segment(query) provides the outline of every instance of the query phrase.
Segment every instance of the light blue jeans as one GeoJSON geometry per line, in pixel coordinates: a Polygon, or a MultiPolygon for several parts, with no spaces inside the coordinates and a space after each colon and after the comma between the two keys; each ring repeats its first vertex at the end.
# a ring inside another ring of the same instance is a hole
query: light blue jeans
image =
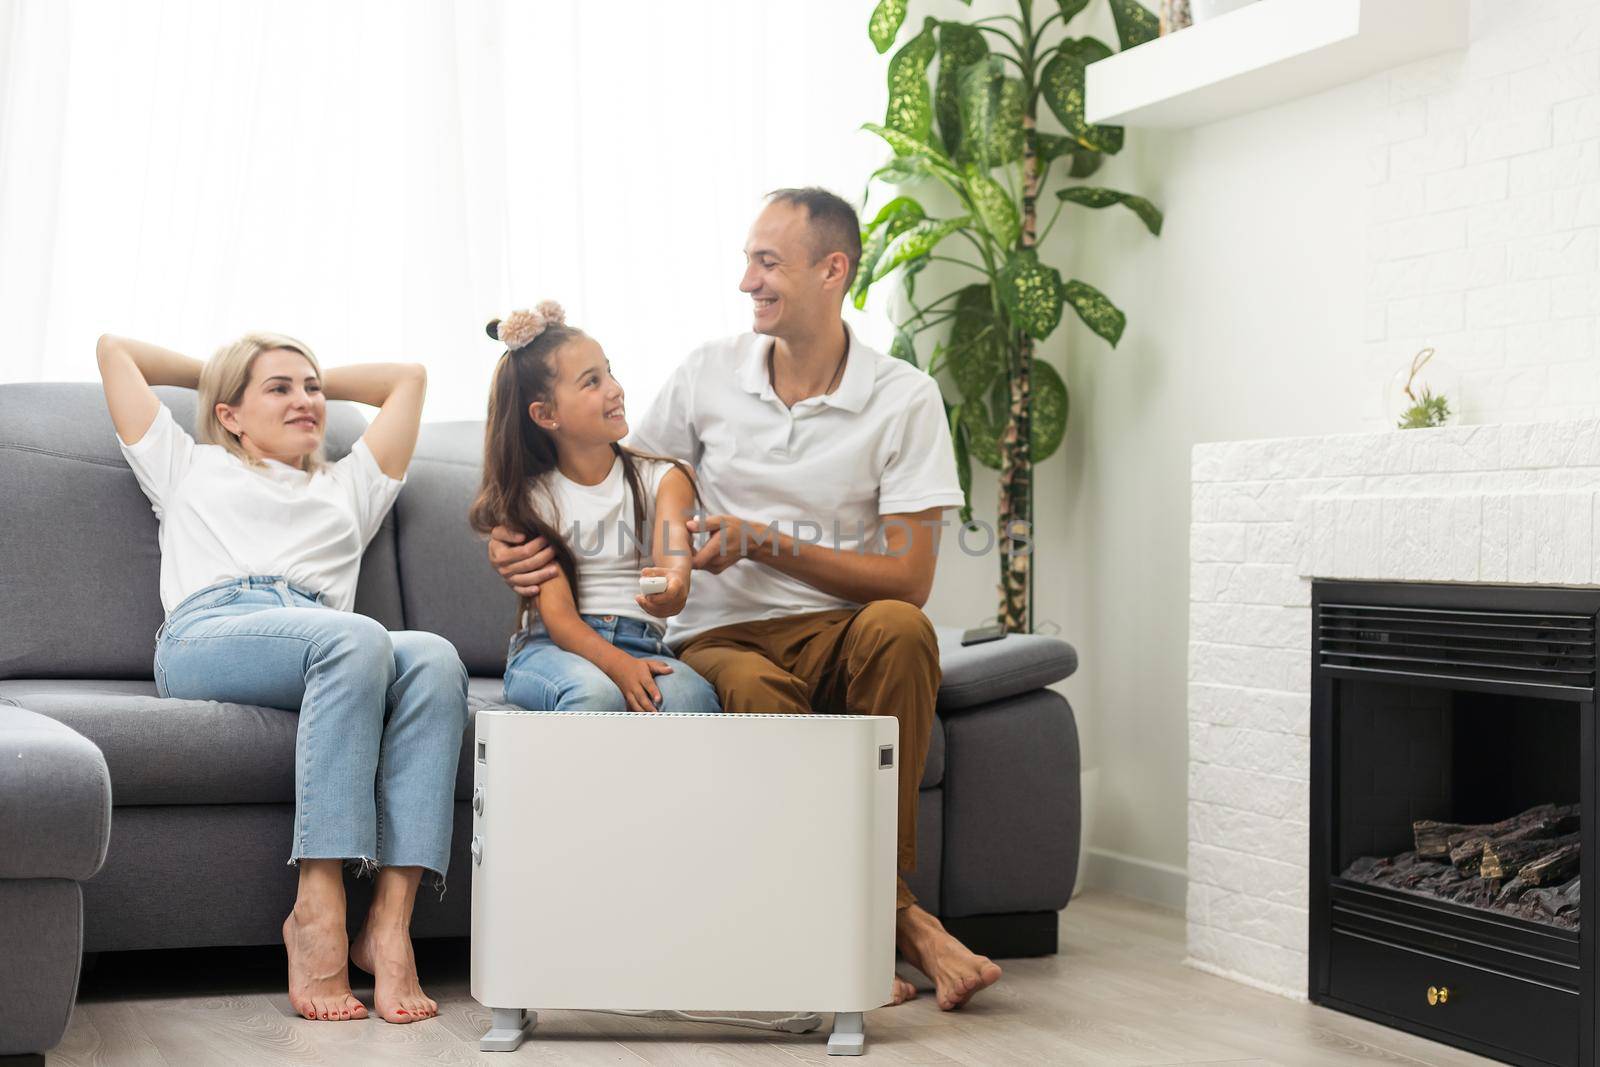
{"type": "MultiPolygon", "coordinates": [[[[600,668],[582,656],[562,649],[554,643],[540,622],[512,637],[504,680],[505,699],[528,710],[623,712],[628,710],[622,692],[600,668]]],[[[659,712],[721,712],[715,688],[685,663],[674,658],[653,627],[640,620],[616,616],[581,616],[583,621],[614,646],[637,658],[658,659],[672,668],[672,673],[653,677],[662,697],[659,712]]]]}
{"type": "Polygon", "coordinates": [[[170,613],[156,640],[155,677],[159,696],[261,705],[297,711],[294,838],[289,862],[337,857],[363,867],[420,866],[434,873],[441,890],[449,857],[459,748],[466,723],[467,674],[452,644],[433,633],[391,632],[368,616],[332,609],[278,577],[253,577],[223,581],[189,596],[170,613]]]}

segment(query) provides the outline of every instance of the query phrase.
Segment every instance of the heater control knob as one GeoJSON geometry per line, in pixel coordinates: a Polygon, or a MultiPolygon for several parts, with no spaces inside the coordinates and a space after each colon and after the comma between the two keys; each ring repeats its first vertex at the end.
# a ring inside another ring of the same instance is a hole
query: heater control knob
{"type": "Polygon", "coordinates": [[[472,799],[472,808],[479,815],[483,814],[484,808],[484,791],[482,785],[475,787],[472,799]]]}
{"type": "Polygon", "coordinates": [[[1435,1006],[1444,1005],[1448,1002],[1449,990],[1447,987],[1441,987],[1429,986],[1427,993],[1427,999],[1430,1006],[1435,1006]]]}
{"type": "Polygon", "coordinates": [[[475,835],[471,841],[470,851],[475,865],[482,865],[483,845],[481,836],[475,835]]]}

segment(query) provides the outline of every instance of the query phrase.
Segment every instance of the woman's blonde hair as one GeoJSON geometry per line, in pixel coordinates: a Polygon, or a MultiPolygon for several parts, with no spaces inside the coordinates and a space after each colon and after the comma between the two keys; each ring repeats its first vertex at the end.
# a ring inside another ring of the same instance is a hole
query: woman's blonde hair
{"type": "MultiPolygon", "coordinates": [[[[320,365],[310,347],[287,335],[263,332],[252,332],[218,349],[202,369],[198,385],[197,436],[200,442],[218,445],[250,464],[258,462],[243,448],[238,437],[224,427],[215,412],[218,403],[236,406],[241,402],[256,360],[263,352],[279,349],[289,350],[304,356],[320,380],[320,365]]],[[[305,459],[305,470],[314,472],[325,463],[323,447],[319,447],[305,459]]]]}

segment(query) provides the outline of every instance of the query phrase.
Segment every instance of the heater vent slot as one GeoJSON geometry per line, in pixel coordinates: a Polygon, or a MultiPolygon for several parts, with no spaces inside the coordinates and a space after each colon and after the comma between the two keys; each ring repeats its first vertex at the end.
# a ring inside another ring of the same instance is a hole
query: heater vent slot
{"type": "Polygon", "coordinates": [[[1580,690],[1593,689],[1595,678],[1596,638],[1595,616],[1589,615],[1400,607],[1384,605],[1322,603],[1315,623],[1318,662],[1324,667],[1378,674],[1484,681],[1580,690]]]}

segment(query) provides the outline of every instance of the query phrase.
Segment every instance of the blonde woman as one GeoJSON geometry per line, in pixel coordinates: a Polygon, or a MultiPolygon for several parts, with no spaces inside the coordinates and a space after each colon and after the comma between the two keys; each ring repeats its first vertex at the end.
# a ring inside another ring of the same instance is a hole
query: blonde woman
{"type": "Polygon", "coordinates": [[[390,1022],[410,1022],[436,1015],[437,1006],[420,988],[409,934],[412,906],[424,870],[442,887],[449,855],[454,780],[466,713],[466,673],[452,645],[432,633],[394,632],[352,611],[361,555],[396,498],[415,446],[427,379],[420,365],[369,364],[321,370],[310,348],[287,336],[253,333],[219,350],[205,365],[177,353],[125,338],[102,336],[96,350],[108,405],[124,453],[160,521],[161,595],[167,618],[157,637],[154,671],[159,696],[273,706],[299,712],[295,760],[295,821],[289,863],[298,866],[298,899],[283,925],[292,1005],[303,1017],[323,1020],[364,1019],[368,1010],[350,991],[348,961],[374,975],[376,1012],[390,1022]],[[381,409],[346,458],[328,465],[322,451],[328,398],[358,401],[381,409]],[[363,929],[352,944],[347,938],[342,863],[376,871],[376,891],[363,929]],[[197,442],[180,428],[150,386],[198,387],[197,442]]]}

